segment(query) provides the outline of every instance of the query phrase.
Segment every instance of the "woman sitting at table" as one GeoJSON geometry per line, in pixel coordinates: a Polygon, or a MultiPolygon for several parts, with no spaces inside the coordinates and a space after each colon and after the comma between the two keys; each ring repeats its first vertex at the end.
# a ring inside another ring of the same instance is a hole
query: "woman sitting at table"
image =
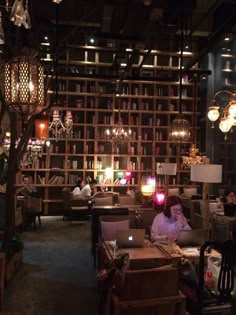
{"type": "Polygon", "coordinates": [[[224,212],[225,216],[235,216],[236,214],[236,198],[235,193],[231,190],[225,190],[222,198],[222,202],[224,206],[224,212]]]}
{"type": "Polygon", "coordinates": [[[177,196],[170,196],[167,198],[166,205],[164,211],[156,215],[153,222],[151,230],[151,237],[153,241],[167,241],[170,236],[176,239],[180,230],[191,230],[191,228],[187,222],[182,210],[182,204],[181,199],[177,196]]]}

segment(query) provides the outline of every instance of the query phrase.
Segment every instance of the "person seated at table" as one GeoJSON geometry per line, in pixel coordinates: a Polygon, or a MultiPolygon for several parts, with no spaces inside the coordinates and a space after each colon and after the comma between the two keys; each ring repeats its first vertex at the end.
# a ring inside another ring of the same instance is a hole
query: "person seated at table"
{"type": "Polygon", "coordinates": [[[78,178],[76,182],[76,186],[74,188],[72,192],[75,198],[80,194],[82,188],[83,188],[85,184],[83,180],[81,179],[83,178],[78,178]]]}
{"type": "Polygon", "coordinates": [[[181,199],[177,196],[172,195],[168,197],[166,203],[164,211],[156,215],[153,222],[151,229],[151,237],[152,241],[167,241],[170,235],[176,239],[180,230],[191,230],[191,228],[187,222],[187,220],[183,214],[182,205],[181,199]]]}
{"type": "Polygon", "coordinates": [[[31,180],[30,176],[26,175],[24,175],[22,180],[23,184],[23,186],[16,191],[16,195],[23,196],[27,198],[28,197],[36,197],[37,195],[37,188],[33,185],[31,184],[31,180]]]}
{"type": "Polygon", "coordinates": [[[235,193],[231,190],[225,190],[222,198],[222,202],[224,207],[224,212],[225,216],[235,216],[236,214],[236,198],[235,193]]]}
{"type": "Polygon", "coordinates": [[[97,183],[95,179],[89,179],[87,182],[87,184],[84,184],[84,185],[79,193],[79,194],[76,195],[76,199],[80,199],[86,201],[91,201],[97,194],[101,194],[103,192],[99,192],[93,193],[95,186],[97,183]]]}

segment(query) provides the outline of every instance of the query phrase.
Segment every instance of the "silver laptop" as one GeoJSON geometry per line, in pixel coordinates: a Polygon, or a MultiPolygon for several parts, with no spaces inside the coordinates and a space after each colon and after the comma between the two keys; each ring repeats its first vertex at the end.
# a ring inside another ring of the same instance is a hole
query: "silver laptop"
{"type": "Polygon", "coordinates": [[[181,230],[179,233],[178,239],[177,240],[177,244],[181,247],[197,246],[198,247],[202,246],[208,239],[209,241],[209,231],[206,229],[194,229],[190,230],[181,230]]]}
{"type": "Polygon", "coordinates": [[[119,248],[126,248],[139,247],[143,247],[144,245],[145,233],[145,229],[129,229],[125,230],[117,230],[116,235],[116,243],[118,247],[119,248]]]}

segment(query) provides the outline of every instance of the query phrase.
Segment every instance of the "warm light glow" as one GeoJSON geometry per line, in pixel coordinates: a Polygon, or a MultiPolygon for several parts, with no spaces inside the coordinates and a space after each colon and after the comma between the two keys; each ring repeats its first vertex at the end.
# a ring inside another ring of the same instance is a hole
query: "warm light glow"
{"type": "Polygon", "coordinates": [[[105,172],[106,179],[112,179],[113,177],[113,172],[112,168],[107,168],[106,167],[105,172]]]}
{"type": "Polygon", "coordinates": [[[49,121],[48,121],[47,117],[39,119],[41,118],[35,120],[35,130],[36,138],[41,140],[45,140],[48,136],[49,125],[49,121]]]}
{"type": "Polygon", "coordinates": [[[154,196],[154,202],[158,205],[163,205],[165,201],[165,193],[162,191],[157,191],[154,196]]]}
{"type": "Polygon", "coordinates": [[[141,191],[144,196],[151,196],[154,192],[153,186],[150,184],[143,184],[145,185],[141,185],[141,191]]]}
{"type": "Polygon", "coordinates": [[[173,141],[180,142],[189,140],[190,136],[190,126],[188,120],[185,119],[182,114],[180,114],[173,120],[171,128],[171,138],[173,141]]]}
{"type": "Polygon", "coordinates": [[[28,117],[34,114],[39,112],[45,106],[44,99],[44,69],[35,59],[30,56],[21,56],[16,58],[5,64],[5,99],[6,103],[9,107],[9,109],[18,112],[27,116],[28,117]]]}
{"type": "Polygon", "coordinates": [[[195,144],[192,144],[191,148],[189,150],[189,156],[183,156],[182,159],[182,164],[183,168],[188,169],[192,166],[190,165],[203,164],[204,162],[204,158],[205,160],[206,156],[202,156],[198,155],[199,151],[195,144]]]}
{"type": "Polygon", "coordinates": [[[52,121],[50,122],[49,129],[50,133],[51,131],[51,136],[57,138],[63,137],[63,136],[67,137],[71,136],[71,135],[73,128],[73,119],[71,111],[66,111],[66,114],[64,119],[64,123],[62,122],[59,111],[57,108],[54,108],[52,114],[52,121]]]}
{"type": "Polygon", "coordinates": [[[211,103],[212,106],[209,107],[207,115],[210,121],[212,121],[212,128],[214,128],[214,121],[216,121],[220,116],[220,120],[219,127],[222,132],[225,133],[225,139],[224,137],[225,141],[227,138],[226,134],[229,132],[232,127],[236,125],[236,94],[231,93],[230,91],[222,90],[223,91],[218,91],[215,95],[215,99],[212,100],[211,103]],[[228,98],[231,98],[230,102],[223,108],[221,110],[221,115],[219,111],[219,106],[217,106],[217,104],[216,100],[217,98],[219,103],[222,98],[222,102],[226,103],[228,98]]]}
{"type": "MultiPolygon", "coordinates": [[[[224,133],[228,133],[232,126],[233,126],[233,122],[234,122],[232,117],[228,116],[224,116],[226,117],[222,117],[219,125],[220,130],[224,133]]],[[[227,137],[226,138],[227,140],[227,137]]]]}
{"type": "Polygon", "coordinates": [[[229,113],[229,114],[232,118],[236,118],[236,101],[232,102],[231,102],[228,109],[229,113]]]}
{"type": "Polygon", "coordinates": [[[212,128],[214,128],[214,122],[218,119],[220,115],[219,111],[219,107],[217,106],[212,106],[210,107],[209,107],[207,115],[209,119],[212,123],[212,128]]]}
{"type": "Polygon", "coordinates": [[[122,124],[121,121],[119,121],[117,126],[112,129],[112,131],[111,131],[108,129],[106,129],[105,133],[107,141],[113,142],[116,144],[124,144],[132,140],[131,133],[132,135],[132,133],[131,129],[125,130],[125,129],[122,124]]]}

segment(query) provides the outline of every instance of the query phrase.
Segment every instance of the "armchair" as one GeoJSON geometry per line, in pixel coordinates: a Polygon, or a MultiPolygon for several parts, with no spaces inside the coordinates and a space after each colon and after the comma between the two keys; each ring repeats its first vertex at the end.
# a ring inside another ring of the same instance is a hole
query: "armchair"
{"type": "Polygon", "coordinates": [[[81,217],[88,217],[90,213],[87,200],[78,199],[74,198],[74,196],[70,189],[65,188],[62,190],[63,202],[63,209],[64,211],[63,220],[67,219],[71,221],[74,214],[75,213],[76,213],[81,217]]]}

